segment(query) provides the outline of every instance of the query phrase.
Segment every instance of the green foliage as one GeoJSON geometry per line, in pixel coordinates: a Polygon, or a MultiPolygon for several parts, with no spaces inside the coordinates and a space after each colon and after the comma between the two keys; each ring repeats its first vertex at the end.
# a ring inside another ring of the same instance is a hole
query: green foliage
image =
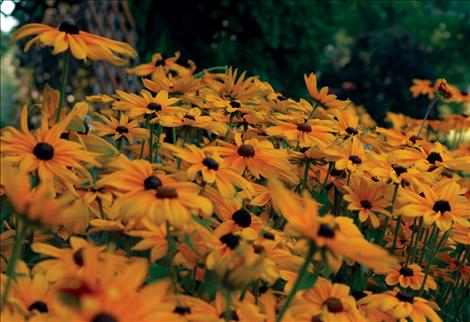
{"type": "Polygon", "coordinates": [[[350,98],[356,103],[365,105],[376,121],[382,119],[388,110],[422,117],[427,100],[414,100],[408,91],[413,78],[434,79],[442,76],[463,89],[470,83],[468,56],[470,49],[467,45],[470,40],[470,3],[463,1],[429,2],[420,1],[374,2],[355,1],[333,2],[298,1],[192,1],[175,0],[170,2],[131,2],[132,10],[137,18],[139,33],[139,51],[147,61],[155,51],[171,56],[175,51],[181,51],[183,60],[192,59],[202,68],[221,65],[233,65],[270,82],[277,90],[294,97],[304,96],[306,92],[302,75],[311,71],[321,73],[320,83],[329,85],[331,90],[343,98],[350,98]]]}

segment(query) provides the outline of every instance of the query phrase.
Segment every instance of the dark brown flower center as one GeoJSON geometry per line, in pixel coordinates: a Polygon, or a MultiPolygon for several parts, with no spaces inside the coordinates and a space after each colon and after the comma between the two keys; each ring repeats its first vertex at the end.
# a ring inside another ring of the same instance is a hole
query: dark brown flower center
{"type": "Polygon", "coordinates": [[[395,172],[397,176],[399,176],[403,173],[406,173],[407,172],[407,168],[406,168],[402,166],[396,165],[392,165],[392,168],[395,172]]]}
{"type": "Polygon", "coordinates": [[[310,124],[306,123],[301,123],[303,124],[298,124],[297,126],[297,130],[302,132],[306,132],[307,133],[312,132],[312,128],[310,124]]]}
{"type": "Polygon", "coordinates": [[[91,322],[118,322],[118,319],[114,317],[114,316],[107,313],[97,313],[91,320],[91,322]]]}
{"type": "Polygon", "coordinates": [[[212,158],[208,157],[204,159],[202,163],[209,169],[212,170],[218,170],[219,166],[218,162],[212,158]]]}
{"type": "Polygon", "coordinates": [[[147,109],[151,110],[152,111],[157,111],[157,112],[162,110],[161,105],[157,103],[150,103],[147,105],[147,109]]]}
{"type": "Polygon", "coordinates": [[[370,201],[368,200],[361,200],[360,203],[362,208],[367,209],[371,209],[372,207],[372,205],[370,201]]]}
{"type": "Polygon", "coordinates": [[[404,291],[399,291],[396,295],[395,297],[401,301],[403,302],[407,302],[413,304],[414,302],[414,296],[404,291]]]}
{"type": "Polygon", "coordinates": [[[328,297],[323,303],[323,305],[326,305],[329,312],[332,313],[338,313],[342,311],[344,309],[340,300],[334,297],[328,297]]]}
{"type": "Polygon", "coordinates": [[[272,233],[268,232],[264,232],[263,237],[266,239],[271,240],[275,240],[275,237],[272,233]]]}
{"type": "Polygon", "coordinates": [[[176,306],[174,310],[172,311],[175,313],[182,315],[190,314],[191,313],[191,309],[189,307],[181,306],[176,306]]]}
{"type": "Polygon", "coordinates": [[[253,249],[256,254],[260,254],[264,252],[265,252],[265,248],[261,245],[253,245],[253,249]]]}
{"type": "Polygon", "coordinates": [[[48,311],[48,307],[46,303],[42,301],[35,301],[35,302],[31,304],[28,308],[28,309],[31,313],[34,310],[36,310],[42,313],[47,313],[48,311]]]}
{"type": "Polygon", "coordinates": [[[33,153],[38,159],[46,161],[52,159],[54,155],[54,149],[50,144],[41,142],[36,145],[33,150],[33,153]]]}
{"type": "Polygon", "coordinates": [[[287,97],[283,95],[279,95],[278,94],[277,99],[281,101],[287,100],[287,97]]]}
{"type": "Polygon", "coordinates": [[[414,274],[413,270],[408,267],[401,267],[399,271],[400,275],[402,275],[408,277],[413,276],[414,274]]]}
{"type": "Polygon", "coordinates": [[[354,291],[350,294],[354,297],[354,299],[357,301],[367,296],[367,295],[368,294],[363,291],[354,291]]]}
{"type": "Polygon", "coordinates": [[[447,211],[451,212],[451,207],[448,201],[444,200],[437,200],[434,204],[432,209],[436,212],[441,212],[441,214],[445,213],[447,211]]]}
{"type": "Polygon", "coordinates": [[[174,199],[178,197],[177,190],[172,187],[163,186],[159,186],[157,189],[156,197],[160,199],[174,199]]]}
{"type": "Polygon", "coordinates": [[[242,144],[238,149],[237,151],[240,156],[246,157],[250,158],[255,156],[255,151],[253,146],[248,144],[242,144]]]}
{"type": "Polygon", "coordinates": [[[238,225],[244,228],[245,228],[250,226],[252,221],[251,214],[245,209],[243,208],[236,211],[232,214],[232,220],[238,225]]]}
{"type": "Polygon", "coordinates": [[[240,241],[240,237],[231,233],[229,233],[224,235],[219,239],[219,240],[233,250],[234,249],[238,246],[240,241]]]}
{"type": "Polygon", "coordinates": [[[347,127],[345,131],[350,135],[354,135],[353,136],[358,134],[358,130],[354,128],[350,127],[347,127]]]}
{"type": "Polygon", "coordinates": [[[80,31],[77,25],[71,20],[67,20],[60,23],[58,30],[59,28],[59,31],[68,33],[69,34],[79,34],[80,31]]]}
{"type": "Polygon", "coordinates": [[[318,231],[318,235],[324,237],[328,238],[332,238],[335,236],[335,232],[334,231],[329,225],[324,223],[325,224],[321,224],[318,231]]]}
{"type": "Polygon", "coordinates": [[[443,162],[443,160],[441,156],[438,152],[432,152],[428,155],[427,160],[428,162],[432,164],[435,164],[436,161],[443,162]]]}
{"type": "Polygon", "coordinates": [[[313,322],[323,322],[321,315],[322,314],[318,314],[313,316],[312,316],[310,321],[313,322]]]}
{"type": "Polygon", "coordinates": [[[236,108],[242,107],[241,106],[241,104],[239,102],[235,101],[232,101],[229,103],[231,107],[236,108]]]}
{"type": "Polygon", "coordinates": [[[155,66],[164,66],[165,64],[165,60],[163,59],[159,60],[158,59],[155,63],[155,66]]]}
{"type": "Polygon", "coordinates": [[[414,144],[415,144],[417,140],[422,140],[422,137],[414,135],[410,137],[409,140],[410,141],[414,144]]]}
{"type": "Polygon", "coordinates": [[[73,255],[73,259],[76,265],[80,266],[80,267],[84,265],[83,252],[84,251],[83,248],[79,248],[73,255]]]}
{"type": "Polygon", "coordinates": [[[361,164],[362,162],[361,158],[359,156],[353,155],[354,156],[350,156],[349,159],[353,164],[361,164]]]}
{"type": "Polygon", "coordinates": [[[144,181],[144,186],[146,190],[155,189],[156,189],[161,186],[162,186],[162,184],[161,180],[157,177],[152,175],[152,176],[147,177],[144,181]]]}
{"type": "Polygon", "coordinates": [[[121,134],[125,133],[129,133],[129,131],[127,127],[123,126],[117,126],[116,128],[116,132],[120,133],[121,134]]]}

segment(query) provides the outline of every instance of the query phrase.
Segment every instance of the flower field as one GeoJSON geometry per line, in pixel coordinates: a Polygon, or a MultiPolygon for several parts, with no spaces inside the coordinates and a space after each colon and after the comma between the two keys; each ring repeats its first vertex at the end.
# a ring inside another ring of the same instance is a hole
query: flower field
{"type": "Polygon", "coordinates": [[[74,75],[68,72],[70,61],[103,61],[122,67],[138,54],[130,45],[83,31],[72,21],[64,20],[57,28],[37,23],[24,25],[15,32],[11,43],[20,42],[25,50],[35,50],[32,45],[51,47],[51,55],[61,56],[61,88],[46,86],[36,104],[21,107],[20,126],[1,129],[1,213],[0,218],[1,322],[78,321],[82,322],[211,321],[284,322],[293,321],[469,321],[470,189],[469,95],[444,80],[410,80],[410,95],[428,97],[428,105],[422,107],[422,120],[388,112],[388,128],[378,126],[364,108],[333,94],[316,73],[304,74],[306,96],[297,100],[280,93],[267,82],[232,67],[216,67],[198,70],[194,62],[181,63],[178,52],[172,58],[156,53],[149,62],[126,69],[129,76],[139,79],[141,87],[136,93],[116,88],[113,93],[86,96],[72,106],[66,102],[66,89],[74,75]],[[449,102],[467,107],[467,114],[445,114],[442,119],[428,119],[430,114],[449,102]]]}

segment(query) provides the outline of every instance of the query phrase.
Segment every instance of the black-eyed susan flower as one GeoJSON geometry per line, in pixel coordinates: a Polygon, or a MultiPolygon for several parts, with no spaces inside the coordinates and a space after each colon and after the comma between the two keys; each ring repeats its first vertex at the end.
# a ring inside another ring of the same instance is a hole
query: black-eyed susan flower
{"type": "Polygon", "coordinates": [[[185,112],[185,109],[178,107],[172,106],[180,100],[177,98],[168,98],[168,92],[164,90],[160,91],[155,97],[149,92],[145,90],[142,90],[139,95],[124,92],[117,89],[116,93],[120,98],[120,100],[113,103],[113,107],[119,110],[127,111],[129,118],[136,118],[142,116],[144,116],[152,120],[157,121],[160,114],[164,114],[178,112],[185,112]]]}
{"type": "Polygon", "coordinates": [[[32,319],[47,319],[54,316],[55,310],[57,310],[57,304],[54,298],[54,289],[50,283],[46,279],[43,273],[32,274],[25,263],[22,261],[17,262],[15,271],[17,275],[16,279],[11,289],[11,292],[8,301],[18,306],[25,317],[35,317],[32,319]]]}
{"type": "Polygon", "coordinates": [[[470,215],[470,204],[467,199],[461,195],[461,188],[456,182],[451,180],[447,181],[443,180],[440,184],[433,187],[421,183],[418,187],[420,193],[407,189],[401,189],[399,193],[399,197],[404,206],[398,211],[405,216],[418,217],[422,216],[426,225],[430,225],[435,223],[438,228],[442,230],[449,230],[454,221],[465,227],[469,227],[468,219],[470,215]]]}
{"type": "Polygon", "coordinates": [[[193,93],[200,89],[203,85],[200,79],[193,78],[190,72],[184,74],[184,75],[175,77],[168,75],[161,70],[156,70],[158,71],[154,72],[151,79],[143,79],[142,81],[145,87],[152,92],[157,93],[164,90],[173,95],[181,95],[189,93],[193,93]]]}
{"type": "Polygon", "coordinates": [[[349,101],[344,101],[337,99],[337,96],[333,94],[328,94],[329,90],[327,86],[323,87],[318,92],[317,85],[317,79],[316,74],[312,73],[309,75],[304,75],[304,79],[309,93],[311,97],[315,102],[321,106],[332,109],[339,108],[345,108],[349,103],[349,101]]]}
{"type": "Polygon", "coordinates": [[[41,126],[34,134],[29,131],[28,124],[28,113],[26,105],[22,110],[21,114],[20,131],[14,128],[9,128],[3,133],[1,138],[2,148],[2,155],[5,161],[18,165],[22,169],[29,172],[36,171],[41,181],[50,181],[57,179],[65,183],[72,183],[80,180],[73,169],[77,170],[84,176],[90,178],[90,174],[81,163],[87,163],[91,165],[98,166],[93,153],[87,151],[78,143],[62,139],[61,135],[73,117],[74,113],[69,113],[66,118],[49,129],[47,118],[44,113],[41,122],[41,126]]]}
{"type": "Polygon", "coordinates": [[[287,220],[288,224],[288,229],[294,233],[314,242],[317,248],[324,248],[329,251],[326,254],[329,265],[336,271],[341,265],[344,257],[348,258],[370,267],[379,272],[386,272],[397,264],[397,260],[388,254],[386,250],[366,240],[357,227],[351,218],[342,216],[334,217],[330,215],[320,217],[318,213],[318,203],[305,193],[302,197],[288,190],[279,182],[275,180],[270,180],[269,185],[271,191],[274,207],[279,210],[287,220]]]}
{"type": "Polygon", "coordinates": [[[288,160],[287,150],[281,149],[275,149],[271,141],[254,138],[242,141],[241,133],[237,132],[234,137],[235,145],[221,141],[218,143],[222,146],[213,148],[222,155],[228,166],[234,169],[242,175],[247,169],[255,178],[260,179],[260,177],[269,178],[278,176],[284,180],[294,184],[298,183],[298,179],[295,175],[292,167],[288,160]]]}
{"type": "Polygon", "coordinates": [[[41,182],[36,188],[32,188],[31,178],[26,171],[17,169],[6,164],[2,164],[2,182],[8,199],[11,203],[18,214],[24,216],[29,220],[47,226],[53,226],[64,225],[70,221],[69,214],[73,217],[79,214],[76,209],[73,209],[72,202],[77,198],[70,193],[66,193],[56,199],[56,197],[53,185],[50,181],[41,182]]]}
{"type": "Polygon", "coordinates": [[[190,61],[191,65],[191,69],[187,69],[179,64],[176,63],[180,56],[180,52],[175,52],[174,56],[164,58],[161,53],[155,53],[152,57],[149,63],[142,64],[133,68],[128,68],[126,72],[140,76],[145,76],[156,73],[158,71],[162,70],[165,74],[169,72],[175,72],[179,75],[192,74],[196,67],[192,61],[190,61]]]}
{"type": "Polygon", "coordinates": [[[164,144],[164,146],[184,161],[183,167],[189,180],[195,180],[199,173],[202,177],[202,180],[208,184],[215,184],[215,185],[223,197],[231,198],[236,194],[236,186],[250,195],[254,194],[254,189],[251,183],[240,175],[233,169],[226,165],[223,159],[216,153],[207,154],[206,150],[200,149],[193,145],[192,144],[186,145],[187,149],[180,148],[174,145],[164,144]]]}
{"type": "Polygon", "coordinates": [[[338,170],[343,170],[347,169],[353,172],[357,171],[367,160],[367,156],[363,144],[360,140],[355,137],[350,138],[342,143],[334,143],[327,148],[324,152],[331,157],[332,160],[335,161],[335,168],[338,170]]]}
{"type": "Polygon", "coordinates": [[[365,297],[358,301],[361,304],[366,304],[368,312],[376,309],[380,309],[386,313],[390,313],[394,319],[404,319],[409,318],[413,321],[423,321],[428,320],[434,322],[439,322],[443,320],[438,316],[430,302],[421,297],[415,296],[406,291],[400,291],[396,289],[392,291],[387,291],[380,294],[373,294],[365,297]]]}
{"type": "Polygon", "coordinates": [[[91,132],[101,137],[106,136],[111,136],[114,141],[120,140],[121,138],[125,138],[127,141],[132,143],[136,139],[140,139],[147,138],[149,134],[147,129],[140,127],[140,122],[137,120],[129,121],[129,117],[124,112],[118,120],[111,116],[107,117],[101,114],[96,114],[96,116],[104,122],[92,121],[90,123],[93,127],[91,132]]]}
{"type": "Polygon", "coordinates": [[[370,218],[373,228],[379,228],[380,222],[376,214],[377,213],[387,216],[391,215],[389,211],[384,208],[390,205],[390,203],[387,199],[384,198],[385,190],[385,186],[382,184],[377,184],[370,182],[363,178],[355,178],[351,180],[350,185],[344,187],[348,192],[343,199],[349,202],[348,209],[359,212],[359,218],[360,222],[364,222],[370,218]]]}
{"type": "Polygon", "coordinates": [[[162,115],[160,118],[160,125],[167,127],[184,127],[182,126],[204,129],[213,133],[217,135],[221,136],[225,135],[228,129],[227,125],[225,123],[214,121],[212,117],[207,115],[202,115],[202,111],[198,108],[192,108],[185,112],[187,113],[182,113],[178,112],[173,114],[167,115],[162,115]]]}
{"type": "Polygon", "coordinates": [[[16,31],[13,36],[10,43],[14,43],[26,36],[37,35],[27,43],[25,47],[26,52],[34,43],[38,42],[44,45],[54,47],[53,54],[55,55],[70,49],[73,56],[80,60],[104,60],[116,65],[124,65],[128,62],[115,54],[133,58],[137,56],[136,51],[128,44],[110,39],[83,31],[71,20],[65,20],[56,28],[44,24],[34,23],[23,26],[16,31]]]}
{"type": "Polygon", "coordinates": [[[131,249],[138,250],[145,250],[150,249],[150,260],[153,262],[163,257],[167,253],[168,249],[168,243],[166,227],[165,225],[160,225],[158,226],[151,223],[151,222],[144,218],[142,224],[146,230],[134,230],[127,232],[128,235],[143,238],[131,249]]]}
{"type": "MultiPolygon", "coordinates": [[[[420,290],[424,281],[424,273],[419,265],[413,264],[407,266],[398,266],[388,273],[385,279],[386,285],[394,286],[399,284],[403,288],[410,288],[414,290],[420,290]]],[[[432,276],[428,276],[423,290],[435,289],[437,288],[437,284],[432,276]]]]}
{"type": "Polygon", "coordinates": [[[297,321],[301,320],[310,321],[366,321],[365,318],[358,309],[354,298],[350,293],[350,289],[347,285],[336,283],[334,284],[323,278],[319,278],[313,287],[305,292],[303,296],[294,301],[291,308],[289,310],[289,314],[297,321]]]}
{"type": "Polygon", "coordinates": [[[270,136],[281,136],[290,141],[298,142],[300,147],[305,147],[318,146],[321,148],[325,148],[333,142],[335,138],[333,134],[334,130],[329,121],[317,120],[308,120],[293,122],[287,122],[276,120],[274,122],[275,126],[269,127],[264,131],[270,136]]]}

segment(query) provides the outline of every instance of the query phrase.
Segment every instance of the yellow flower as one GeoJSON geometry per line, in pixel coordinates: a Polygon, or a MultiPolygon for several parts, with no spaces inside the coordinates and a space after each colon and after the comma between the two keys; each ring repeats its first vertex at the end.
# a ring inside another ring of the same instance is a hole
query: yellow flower
{"type": "Polygon", "coordinates": [[[135,50],[128,44],[96,35],[80,30],[78,26],[71,20],[61,22],[58,28],[54,28],[47,25],[36,23],[27,24],[16,31],[13,36],[10,43],[14,43],[25,37],[33,35],[37,35],[26,44],[25,51],[28,51],[33,43],[39,42],[44,45],[54,47],[53,54],[56,55],[70,49],[74,57],[80,60],[102,60],[107,61],[115,65],[125,65],[127,61],[117,56],[115,53],[125,56],[134,58],[138,55],[135,50]]]}
{"type": "Polygon", "coordinates": [[[116,141],[124,137],[129,143],[133,143],[135,139],[140,139],[147,138],[149,134],[147,129],[140,128],[140,123],[137,119],[129,122],[129,116],[123,113],[120,118],[119,121],[111,116],[109,117],[100,114],[96,114],[104,123],[93,121],[89,123],[95,127],[90,131],[100,137],[107,136],[112,136],[113,140],[116,141]]]}
{"type": "Polygon", "coordinates": [[[426,184],[419,184],[418,189],[422,192],[418,193],[408,189],[401,189],[399,193],[400,200],[404,205],[398,212],[405,216],[416,217],[423,217],[425,225],[429,225],[435,223],[438,228],[442,230],[449,230],[454,222],[467,227],[469,226],[468,219],[470,216],[470,203],[465,197],[461,196],[461,188],[455,181],[445,180],[433,187],[426,184]]]}
{"type": "Polygon", "coordinates": [[[20,126],[21,132],[14,128],[8,128],[1,137],[2,151],[1,151],[5,161],[17,164],[26,171],[31,172],[36,170],[41,181],[52,181],[55,177],[65,183],[71,183],[79,181],[79,179],[72,169],[76,169],[86,177],[91,178],[90,174],[79,162],[84,162],[96,166],[100,165],[95,161],[94,154],[84,150],[82,146],[78,143],[62,139],[61,135],[65,130],[74,115],[74,112],[69,113],[66,118],[49,129],[46,115],[44,113],[41,122],[41,126],[34,135],[29,131],[28,124],[28,112],[26,106],[22,108],[20,126]]]}
{"type": "Polygon", "coordinates": [[[392,215],[384,208],[390,205],[390,202],[384,198],[385,186],[378,184],[374,184],[363,178],[359,178],[353,177],[349,186],[344,186],[348,194],[344,195],[344,200],[349,201],[348,210],[359,211],[359,218],[360,222],[364,222],[369,218],[374,229],[380,227],[380,222],[375,213],[376,212],[380,213],[386,216],[392,215]]]}
{"type": "Polygon", "coordinates": [[[442,320],[436,313],[434,309],[431,307],[430,302],[420,297],[411,295],[407,292],[396,289],[393,291],[387,291],[383,293],[370,295],[359,300],[359,304],[366,304],[368,312],[377,309],[379,309],[386,313],[390,313],[393,317],[393,319],[406,319],[408,318],[413,321],[423,321],[428,320],[432,322],[441,322],[442,320]]]}
{"type": "MultiPolygon", "coordinates": [[[[421,287],[424,281],[424,274],[420,266],[416,264],[412,264],[407,266],[398,266],[388,273],[385,279],[386,285],[394,286],[398,284],[404,288],[410,288],[414,290],[420,290],[421,287]]],[[[435,289],[437,288],[437,284],[434,280],[432,276],[428,276],[424,289],[424,290],[435,289]]]]}
{"type": "Polygon", "coordinates": [[[316,74],[312,73],[309,75],[304,75],[304,79],[308,90],[310,95],[315,101],[315,102],[321,106],[332,109],[340,108],[344,108],[349,105],[349,101],[338,100],[336,95],[328,94],[329,88],[327,87],[322,87],[320,91],[318,91],[317,86],[317,81],[316,74]]]}

